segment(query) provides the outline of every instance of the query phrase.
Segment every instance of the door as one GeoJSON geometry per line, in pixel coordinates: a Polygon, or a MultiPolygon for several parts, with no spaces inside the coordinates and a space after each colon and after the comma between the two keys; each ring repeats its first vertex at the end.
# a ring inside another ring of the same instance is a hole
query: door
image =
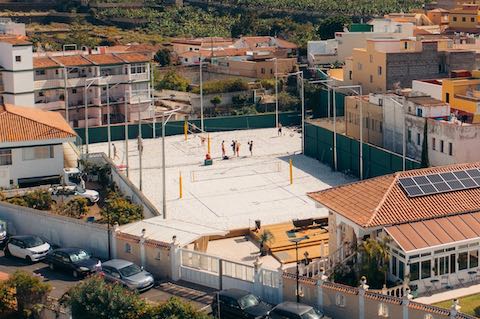
{"type": "Polygon", "coordinates": [[[26,253],[25,244],[21,241],[17,239],[13,239],[9,244],[9,246],[8,247],[11,254],[12,255],[16,257],[23,258],[27,257],[26,256],[26,253]]]}
{"type": "Polygon", "coordinates": [[[69,255],[63,252],[59,252],[58,255],[58,262],[59,266],[63,269],[69,269],[71,268],[71,264],[70,260],[69,255]]]}

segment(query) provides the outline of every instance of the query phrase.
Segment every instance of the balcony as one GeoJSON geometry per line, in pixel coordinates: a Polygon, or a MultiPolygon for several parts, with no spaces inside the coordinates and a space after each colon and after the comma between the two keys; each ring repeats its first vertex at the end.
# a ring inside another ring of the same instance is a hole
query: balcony
{"type": "Polygon", "coordinates": [[[61,110],[65,109],[65,101],[53,101],[51,102],[47,102],[35,103],[35,106],[44,110],[50,111],[61,110]]]}
{"type": "Polygon", "coordinates": [[[147,73],[135,73],[130,75],[130,80],[135,81],[145,81],[149,80],[149,74],[147,73]]]}
{"type": "Polygon", "coordinates": [[[64,80],[62,79],[52,79],[48,80],[40,80],[34,81],[34,90],[43,90],[47,89],[60,88],[64,87],[64,80]]]}

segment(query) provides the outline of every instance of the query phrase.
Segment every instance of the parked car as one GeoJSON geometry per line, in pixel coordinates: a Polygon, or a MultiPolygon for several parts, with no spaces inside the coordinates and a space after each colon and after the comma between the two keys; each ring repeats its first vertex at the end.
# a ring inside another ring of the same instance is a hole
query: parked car
{"type": "Polygon", "coordinates": [[[239,289],[228,289],[218,292],[215,296],[211,306],[214,317],[219,318],[226,319],[230,318],[234,319],[241,318],[255,319],[266,318],[267,314],[272,308],[272,306],[262,301],[256,296],[247,291],[239,289]]]}
{"type": "Polygon", "coordinates": [[[85,189],[79,186],[56,186],[49,189],[49,190],[52,195],[52,199],[57,202],[64,201],[70,201],[73,197],[77,196],[85,198],[90,202],[88,203],[92,205],[99,200],[99,193],[94,190],[85,189]]]}
{"type": "Polygon", "coordinates": [[[154,279],[152,275],[141,267],[129,261],[120,259],[112,259],[102,264],[102,269],[104,276],[105,280],[112,282],[117,282],[130,289],[140,291],[140,292],[145,291],[153,287],[154,283],[154,279]]]}
{"type": "Polygon", "coordinates": [[[4,221],[0,220],[0,247],[2,247],[3,248],[7,241],[7,223],[4,221]]]}
{"type": "Polygon", "coordinates": [[[38,261],[42,259],[47,255],[51,248],[49,244],[37,236],[26,235],[24,236],[13,236],[9,238],[4,250],[5,256],[13,256],[24,259],[29,262],[33,262],[38,261]]]}
{"type": "Polygon", "coordinates": [[[310,306],[301,303],[291,302],[283,302],[274,307],[268,314],[268,319],[317,319],[324,318],[323,314],[318,310],[310,306]]]}
{"type": "Polygon", "coordinates": [[[78,277],[87,275],[101,270],[101,262],[96,258],[92,257],[89,253],[82,249],[76,248],[60,248],[51,251],[45,258],[45,262],[49,265],[50,269],[57,269],[67,271],[72,273],[73,277],[78,278],[78,277]]]}

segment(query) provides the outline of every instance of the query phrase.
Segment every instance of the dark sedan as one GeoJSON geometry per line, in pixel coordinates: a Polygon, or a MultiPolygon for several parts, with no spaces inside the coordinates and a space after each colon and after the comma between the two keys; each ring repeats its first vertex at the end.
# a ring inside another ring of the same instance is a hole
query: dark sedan
{"type": "Polygon", "coordinates": [[[67,271],[69,272],[76,278],[90,274],[101,270],[101,262],[96,258],[92,257],[89,253],[82,249],[76,248],[60,248],[52,251],[47,255],[45,262],[49,265],[50,269],[57,269],[67,271]]]}
{"type": "Polygon", "coordinates": [[[283,302],[272,309],[269,313],[268,319],[319,319],[324,318],[322,313],[316,309],[308,305],[294,302],[283,302]]]}
{"type": "Polygon", "coordinates": [[[272,309],[272,306],[263,302],[256,296],[247,291],[239,289],[226,289],[217,293],[211,305],[213,314],[215,318],[229,319],[227,318],[237,319],[241,318],[256,319],[265,318],[270,310],[272,309]]]}

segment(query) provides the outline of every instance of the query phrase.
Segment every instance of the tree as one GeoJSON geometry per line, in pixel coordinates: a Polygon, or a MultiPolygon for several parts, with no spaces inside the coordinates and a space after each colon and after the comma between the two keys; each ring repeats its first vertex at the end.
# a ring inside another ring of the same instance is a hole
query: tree
{"type": "Polygon", "coordinates": [[[331,16],[321,21],[318,27],[318,34],[322,40],[331,39],[335,37],[335,32],[339,32],[343,31],[345,25],[351,24],[351,19],[345,16],[335,15],[336,16],[331,16]]]}
{"type": "Polygon", "coordinates": [[[286,92],[280,92],[278,95],[278,100],[279,108],[282,112],[283,111],[291,110],[297,107],[300,103],[300,99],[297,97],[290,94],[286,92]]]}
{"type": "Polygon", "coordinates": [[[170,298],[166,303],[158,305],[152,307],[148,313],[148,318],[155,319],[206,319],[210,318],[207,314],[199,312],[193,308],[190,304],[183,302],[177,298],[170,298]]]}
{"type": "Polygon", "coordinates": [[[80,197],[76,197],[66,203],[60,205],[57,209],[57,213],[61,215],[67,216],[79,219],[80,218],[84,217],[89,211],[88,205],[88,201],[86,198],[80,197]]]}
{"type": "Polygon", "coordinates": [[[159,90],[163,89],[179,91],[186,92],[189,86],[189,83],[187,79],[178,74],[174,71],[173,70],[167,72],[160,81],[156,83],[155,89],[159,90]]]}
{"type": "Polygon", "coordinates": [[[425,119],[424,128],[424,136],[422,146],[421,162],[421,166],[422,168],[426,168],[430,166],[429,162],[428,149],[428,121],[429,120],[425,119]]]}
{"type": "Polygon", "coordinates": [[[81,282],[67,291],[60,301],[64,305],[70,307],[74,319],[127,319],[148,318],[144,316],[148,310],[146,301],[138,296],[138,294],[127,289],[118,284],[108,284],[99,276],[93,276],[81,282]]]}
{"type": "Polygon", "coordinates": [[[248,35],[252,35],[256,34],[257,23],[257,19],[256,14],[253,13],[249,11],[241,14],[239,20],[232,25],[231,28],[231,37],[234,38],[238,38],[242,36],[248,35]]]}
{"type": "Polygon", "coordinates": [[[36,277],[24,271],[16,270],[7,281],[0,283],[0,317],[7,318],[8,313],[14,317],[11,318],[30,318],[35,315],[38,315],[42,309],[48,294],[51,290],[51,286],[47,283],[43,283],[39,277],[36,277]]]}
{"type": "Polygon", "coordinates": [[[265,230],[259,235],[259,239],[260,249],[261,256],[265,256],[267,252],[267,248],[265,246],[273,242],[274,241],[274,237],[273,233],[269,230],[265,230]]]}
{"type": "Polygon", "coordinates": [[[210,101],[213,105],[215,109],[220,103],[221,105],[222,100],[221,100],[220,96],[216,95],[218,96],[214,96],[210,101]]]}
{"type": "Polygon", "coordinates": [[[170,50],[169,50],[166,48],[160,48],[156,53],[154,57],[154,60],[160,64],[162,66],[170,65],[171,63],[171,57],[170,50]]]}
{"type": "Polygon", "coordinates": [[[110,193],[107,199],[104,207],[100,213],[103,219],[113,225],[117,223],[120,225],[127,224],[131,222],[143,219],[143,207],[130,202],[116,193],[110,193]]]}

